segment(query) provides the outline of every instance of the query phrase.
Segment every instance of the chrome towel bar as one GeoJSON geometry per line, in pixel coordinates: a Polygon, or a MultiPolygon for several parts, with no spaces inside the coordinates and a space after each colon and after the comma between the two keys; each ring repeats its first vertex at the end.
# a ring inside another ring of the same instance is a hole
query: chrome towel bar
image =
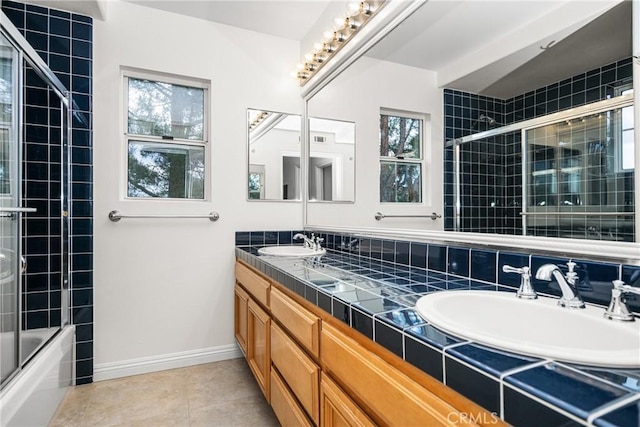
{"type": "Polygon", "coordinates": [[[375,219],[379,221],[384,218],[429,218],[433,220],[439,219],[443,216],[436,213],[437,212],[432,212],[432,214],[428,215],[387,215],[380,213],[382,212],[377,212],[375,215],[375,219]]]}
{"type": "Polygon", "coordinates": [[[124,218],[139,219],[146,219],[187,218],[193,219],[194,218],[207,218],[213,222],[217,221],[220,217],[219,213],[215,212],[212,212],[207,215],[125,215],[120,212],[116,210],[111,210],[108,215],[109,220],[113,222],[117,222],[124,218]]]}

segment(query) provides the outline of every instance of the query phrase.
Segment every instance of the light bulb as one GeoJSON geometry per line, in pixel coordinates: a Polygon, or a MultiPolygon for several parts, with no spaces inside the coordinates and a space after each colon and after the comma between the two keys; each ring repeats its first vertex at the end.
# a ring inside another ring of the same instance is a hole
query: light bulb
{"type": "Polygon", "coordinates": [[[300,63],[298,64],[296,65],[298,66],[296,66],[298,70],[300,70],[304,69],[304,64],[300,63]]]}
{"type": "Polygon", "coordinates": [[[313,46],[314,50],[317,51],[321,50],[323,47],[323,43],[314,43],[313,46]]]}
{"type": "Polygon", "coordinates": [[[304,57],[306,61],[312,61],[314,55],[310,53],[308,53],[304,55],[304,57]]]}
{"type": "Polygon", "coordinates": [[[362,1],[359,5],[359,12],[362,14],[369,15],[372,13],[372,9],[371,5],[367,2],[366,1],[362,1]]]}
{"type": "Polygon", "coordinates": [[[341,43],[345,41],[347,37],[348,36],[344,33],[340,31],[337,31],[333,33],[333,40],[341,43]]]}
{"type": "Polygon", "coordinates": [[[361,5],[360,2],[351,2],[353,3],[349,3],[348,8],[349,14],[352,15],[356,14],[360,12],[361,5]]]}

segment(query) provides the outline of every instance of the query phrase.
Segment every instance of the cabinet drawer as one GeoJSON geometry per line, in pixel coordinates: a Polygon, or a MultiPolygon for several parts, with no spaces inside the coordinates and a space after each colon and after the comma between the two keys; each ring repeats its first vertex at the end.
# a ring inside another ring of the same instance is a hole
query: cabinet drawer
{"type": "Polygon", "coordinates": [[[265,307],[269,307],[269,296],[270,282],[252,271],[244,265],[236,261],[235,271],[236,279],[244,288],[248,290],[255,300],[259,302],[265,307]]]}
{"type": "Polygon", "coordinates": [[[303,409],[299,405],[296,400],[291,394],[284,381],[274,368],[271,371],[271,405],[279,421],[282,426],[305,426],[310,427],[313,425],[308,419],[303,409]]]}
{"type": "Polygon", "coordinates": [[[297,345],[292,339],[288,337],[284,331],[273,322],[271,325],[271,358],[272,362],[308,414],[315,424],[319,424],[319,368],[297,345]]]}
{"type": "Polygon", "coordinates": [[[351,396],[358,399],[359,403],[366,406],[372,417],[380,424],[406,426],[432,426],[453,425],[452,421],[461,419],[448,417],[457,412],[454,408],[365,348],[330,325],[323,324],[321,336],[321,359],[328,374],[340,381],[351,396]]]}
{"type": "Polygon", "coordinates": [[[273,318],[278,320],[289,333],[315,357],[319,357],[319,339],[320,319],[302,306],[274,287],[271,289],[270,300],[270,307],[273,318]]]}
{"type": "Polygon", "coordinates": [[[325,374],[322,374],[321,379],[320,401],[321,411],[321,427],[345,427],[349,426],[356,427],[374,427],[375,425],[361,409],[325,374]]]}

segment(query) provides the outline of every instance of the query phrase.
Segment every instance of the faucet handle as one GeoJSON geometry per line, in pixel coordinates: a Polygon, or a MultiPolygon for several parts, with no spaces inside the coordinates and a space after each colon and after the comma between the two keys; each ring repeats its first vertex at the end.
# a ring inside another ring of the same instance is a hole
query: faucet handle
{"type": "Polygon", "coordinates": [[[529,267],[525,266],[518,268],[507,265],[503,265],[502,272],[509,273],[517,273],[521,275],[521,283],[519,288],[516,294],[517,297],[523,299],[537,299],[537,294],[531,284],[531,276],[529,267]]]}
{"type": "Polygon", "coordinates": [[[611,301],[607,309],[604,314],[605,317],[611,320],[628,321],[635,321],[635,319],[628,307],[624,299],[624,293],[633,293],[640,294],[640,289],[632,286],[626,285],[624,281],[620,280],[612,280],[613,285],[611,301]]]}
{"type": "Polygon", "coordinates": [[[505,264],[502,268],[503,272],[508,273],[517,273],[522,275],[523,274],[528,274],[530,275],[529,271],[530,271],[528,266],[524,266],[519,268],[510,266],[505,264]]]}

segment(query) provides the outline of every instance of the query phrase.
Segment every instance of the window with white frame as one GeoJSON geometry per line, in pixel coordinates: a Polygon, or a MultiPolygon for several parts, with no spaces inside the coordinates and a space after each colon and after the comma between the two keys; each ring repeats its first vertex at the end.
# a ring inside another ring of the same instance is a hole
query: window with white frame
{"type": "Polygon", "coordinates": [[[131,73],[125,75],[126,100],[127,112],[125,136],[128,156],[126,197],[135,198],[189,199],[201,200],[205,199],[205,154],[208,133],[207,124],[208,85],[198,80],[174,79],[148,73],[131,73]]]}
{"type": "Polygon", "coordinates": [[[423,164],[423,136],[424,120],[422,116],[416,114],[388,112],[381,111],[380,118],[380,135],[379,142],[380,164],[380,202],[387,203],[421,203],[423,199],[422,188],[423,164]]]}
{"type": "MultiPolygon", "coordinates": [[[[622,170],[634,170],[635,153],[634,126],[634,106],[632,105],[627,107],[622,108],[621,123],[621,130],[622,134],[621,143],[621,166],[622,170]]],[[[621,95],[625,95],[633,93],[633,88],[621,91],[621,95]]]]}

